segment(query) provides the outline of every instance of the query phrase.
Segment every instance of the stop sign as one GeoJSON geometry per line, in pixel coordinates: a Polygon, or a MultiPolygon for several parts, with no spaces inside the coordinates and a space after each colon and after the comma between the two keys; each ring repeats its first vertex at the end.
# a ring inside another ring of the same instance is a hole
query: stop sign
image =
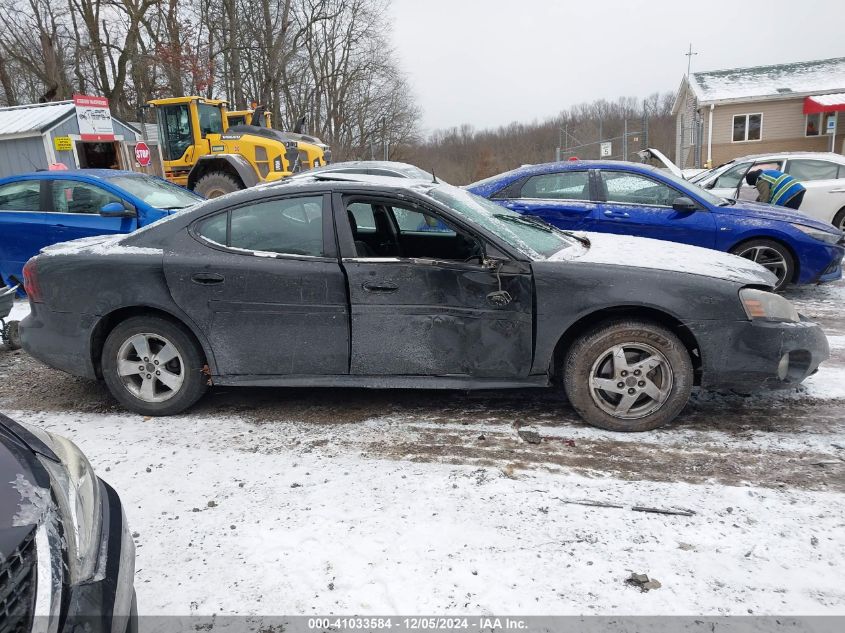
{"type": "Polygon", "coordinates": [[[145,167],[149,165],[151,161],[151,152],[149,147],[144,141],[139,141],[136,145],[134,150],[136,159],[139,165],[145,167]]]}

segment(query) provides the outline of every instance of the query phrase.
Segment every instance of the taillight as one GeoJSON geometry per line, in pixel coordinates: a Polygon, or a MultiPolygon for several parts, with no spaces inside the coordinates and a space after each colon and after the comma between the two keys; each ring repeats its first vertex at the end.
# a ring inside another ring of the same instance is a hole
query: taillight
{"type": "Polygon", "coordinates": [[[43,298],[40,286],[38,282],[36,259],[33,257],[27,261],[23,268],[24,288],[30,301],[36,303],[43,303],[43,298]]]}

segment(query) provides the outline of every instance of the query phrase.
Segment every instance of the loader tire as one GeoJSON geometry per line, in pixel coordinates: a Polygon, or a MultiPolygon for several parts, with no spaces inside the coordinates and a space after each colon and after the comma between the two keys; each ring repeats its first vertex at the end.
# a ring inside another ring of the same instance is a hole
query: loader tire
{"type": "Polygon", "coordinates": [[[195,193],[207,199],[215,198],[244,188],[241,182],[235,178],[225,173],[219,172],[212,172],[205,175],[197,181],[194,187],[195,193]]]}

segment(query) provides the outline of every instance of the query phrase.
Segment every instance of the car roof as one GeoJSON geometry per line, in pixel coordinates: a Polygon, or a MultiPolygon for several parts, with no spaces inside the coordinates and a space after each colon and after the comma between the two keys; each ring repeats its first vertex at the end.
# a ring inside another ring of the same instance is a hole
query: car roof
{"type": "Polygon", "coordinates": [[[581,169],[618,169],[663,174],[665,170],[644,163],[628,161],[608,160],[569,160],[529,165],[525,165],[478,182],[468,187],[482,183],[490,183],[507,176],[508,178],[550,173],[558,171],[581,169]]]}
{"type": "Polygon", "coordinates": [[[726,162],[725,164],[730,163],[743,162],[747,160],[762,160],[780,158],[805,158],[829,160],[841,163],[845,163],[845,156],[831,152],[790,151],[774,152],[748,155],[737,157],[726,162]]]}
{"type": "Polygon", "coordinates": [[[81,176],[94,179],[107,179],[119,176],[139,177],[147,175],[142,173],[126,170],[102,169],[70,169],[68,170],[43,170],[18,174],[4,178],[3,180],[13,180],[19,178],[39,178],[43,177],[58,178],[69,175],[76,176],[81,176]]]}

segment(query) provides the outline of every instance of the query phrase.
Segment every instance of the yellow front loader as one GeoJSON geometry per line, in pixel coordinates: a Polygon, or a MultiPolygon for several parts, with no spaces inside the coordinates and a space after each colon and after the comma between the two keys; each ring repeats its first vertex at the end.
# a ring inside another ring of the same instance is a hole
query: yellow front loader
{"type": "Polygon", "coordinates": [[[226,102],[193,96],[152,100],[147,104],[155,109],[166,178],[207,198],[212,198],[262,182],[279,180],[298,171],[326,163],[326,149],[302,136],[251,125],[229,125],[226,102]]]}

